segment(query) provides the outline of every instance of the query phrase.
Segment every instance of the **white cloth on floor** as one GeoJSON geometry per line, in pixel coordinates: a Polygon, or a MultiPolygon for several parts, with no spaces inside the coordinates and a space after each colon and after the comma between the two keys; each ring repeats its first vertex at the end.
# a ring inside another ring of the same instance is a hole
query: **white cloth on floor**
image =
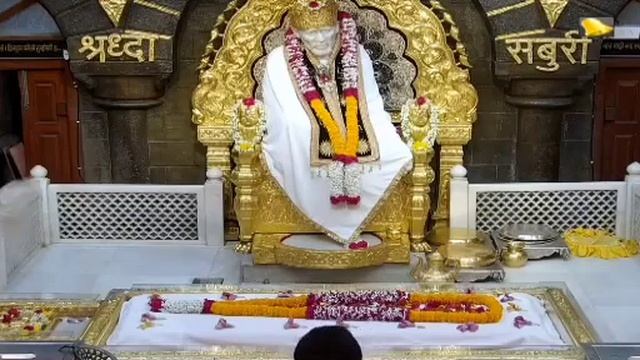
{"type": "Polygon", "coordinates": [[[311,121],[296,93],[294,81],[290,76],[284,48],[280,47],[272,51],[268,57],[263,85],[263,94],[266,111],[266,126],[267,132],[263,140],[263,152],[270,172],[299,210],[320,227],[331,237],[344,243],[356,241],[361,226],[397,177],[411,165],[412,155],[408,147],[401,139],[392,123],[389,115],[384,109],[384,104],[375,79],[372,63],[364,48],[360,47],[360,56],[364,88],[370,121],[379,146],[379,160],[366,169],[361,178],[361,199],[359,207],[334,207],[330,202],[329,180],[325,177],[314,176],[311,165],[311,152],[312,130],[311,121]]]}
{"type": "MultiPolygon", "coordinates": [[[[149,295],[135,296],[123,306],[117,327],[108,341],[109,346],[234,346],[265,347],[282,351],[292,352],[299,339],[313,327],[328,325],[335,325],[335,321],[296,320],[303,328],[284,330],[285,318],[224,317],[234,328],[216,331],[215,326],[221,317],[213,315],[156,314],[165,320],[157,320],[157,326],[144,330],[139,328],[141,316],[149,310],[148,301],[149,295]]],[[[438,323],[416,324],[425,327],[399,329],[397,323],[387,322],[348,322],[351,331],[365,352],[370,353],[393,350],[424,349],[441,346],[520,348],[544,347],[549,348],[566,345],[559,334],[541,301],[528,294],[515,293],[510,295],[515,298],[515,303],[522,308],[523,312],[505,312],[502,321],[496,324],[480,325],[478,332],[467,332],[463,333],[456,329],[458,324],[438,323]],[[514,325],[514,318],[519,315],[523,316],[534,324],[518,329],[514,325]]],[[[205,299],[202,295],[181,294],[163,296],[168,299],[205,299]]],[[[275,297],[276,295],[254,294],[241,294],[245,299],[275,297]]],[[[222,294],[213,294],[207,298],[219,299],[222,294]]]]}

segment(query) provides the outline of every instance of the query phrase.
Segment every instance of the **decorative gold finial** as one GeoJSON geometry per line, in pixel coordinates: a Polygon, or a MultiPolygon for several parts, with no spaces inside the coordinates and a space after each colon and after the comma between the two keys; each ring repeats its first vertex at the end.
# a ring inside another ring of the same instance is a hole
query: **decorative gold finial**
{"type": "Polygon", "coordinates": [[[108,16],[112,22],[114,26],[119,26],[123,15],[127,6],[129,5],[130,1],[128,0],[99,0],[98,2],[108,16]]]}
{"type": "Polygon", "coordinates": [[[297,30],[302,31],[311,30],[329,27],[336,26],[338,22],[338,4],[333,0],[298,0],[293,5],[289,12],[291,26],[297,30]]]}
{"type": "Polygon", "coordinates": [[[540,0],[540,3],[543,8],[548,20],[551,27],[554,27],[562,13],[563,13],[569,2],[569,0],[540,0]]]}

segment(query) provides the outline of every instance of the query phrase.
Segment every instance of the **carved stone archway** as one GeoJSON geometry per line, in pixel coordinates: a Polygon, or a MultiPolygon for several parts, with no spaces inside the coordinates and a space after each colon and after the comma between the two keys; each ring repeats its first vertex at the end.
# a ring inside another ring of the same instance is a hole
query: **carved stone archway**
{"type": "Polygon", "coordinates": [[[148,182],[147,110],[162,103],[166,80],[174,70],[174,39],[183,10],[188,0],[156,1],[110,0],[40,0],[41,4],[52,14],[66,40],[70,58],[70,67],[75,78],[90,91],[94,102],[107,111],[111,168],[111,182],[148,182]],[[87,38],[95,40],[95,47],[99,47],[100,38],[115,34],[120,36],[129,33],[142,38],[156,36],[153,54],[145,53],[145,62],[122,56],[96,55],[91,58],[86,57],[90,52],[81,52],[87,38]]]}
{"type": "Polygon", "coordinates": [[[600,41],[595,40],[591,43],[585,63],[559,60],[559,68],[552,71],[540,71],[540,63],[526,64],[516,64],[507,47],[508,39],[519,39],[536,38],[566,40],[567,32],[579,30],[581,17],[615,17],[631,0],[519,0],[507,1],[475,0],[476,4],[485,15],[487,24],[494,39],[493,66],[495,78],[503,84],[507,97],[507,102],[518,108],[518,127],[516,173],[518,181],[556,181],[560,179],[560,157],[561,127],[564,109],[574,105],[578,93],[593,92],[593,79],[598,71],[600,41]]]}

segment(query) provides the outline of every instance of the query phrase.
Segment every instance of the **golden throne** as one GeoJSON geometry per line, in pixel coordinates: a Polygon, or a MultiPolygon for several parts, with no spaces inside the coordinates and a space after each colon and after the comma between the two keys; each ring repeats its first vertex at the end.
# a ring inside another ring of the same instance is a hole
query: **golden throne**
{"type": "MultiPolygon", "coordinates": [[[[252,253],[255,264],[278,264],[295,267],[323,269],[346,269],[393,263],[409,263],[410,252],[428,249],[425,239],[426,223],[431,212],[430,185],[439,173],[436,192],[437,206],[432,216],[433,228],[448,227],[448,205],[449,169],[463,162],[463,146],[470,140],[478,99],[476,91],[470,83],[466,50],[459,39],[457,28],[448,12],[435,0],[424,4],[419,0],[342,0],[339,5],[355,17],[363,44],[372,57],[377,79],[387,108],[395,122],[400,119],[400,108],[408,100],[424,94],[441,110],[437,149],[413,146],[414,164],[412,171],[401,180],[366,222],[362,232],[375,234],[382,242],[365,250],[351,251],[347,250],[333,251],[303,249],[285,245],[282,241],[293,234],[319,233],[319,229],[295,208],[260,161],[260,142],[241,151],[232,150],[234,139],[232,122],[240,99],[260,98],[262,76],[266,54],[281,43],[287,20],[287,10],[295,0],[238,0],[232,2],[219,18],[201,62],[199,84],[193,94],[193,122],[198,125],[198,140],[207,147],[207,169],[221,169],[226,176],[225,203],[228,217],[235,216],[239,226],[239,252],[252,253]],[[434,155],[438,163],[433,171],[431,164],[434,155]]],[[[420,125],[421,119],[410,119],[413,125],[420,125]]]]}

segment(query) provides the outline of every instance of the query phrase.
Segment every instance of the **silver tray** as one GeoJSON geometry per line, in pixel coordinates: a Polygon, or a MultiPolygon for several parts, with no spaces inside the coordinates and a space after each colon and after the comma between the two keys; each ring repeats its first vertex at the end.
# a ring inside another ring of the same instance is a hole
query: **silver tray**
{"type": "Polygon", "coordinates": [[[559,237],[559,233],[546,225],[538,224],[514,224],[503,226],[499,231],[502,238],[505,238],[518,241],[537,242],[551,241],[554,239],[559,237]]]}
{"type": "MultiPolygon", "coordinates": [[[[524,249],[528,256],[529,260],[539,260],[558,256],[566,260],[570,259],[571,253],[562,237],[553,238],[550,242],[541,244],[528,242],[522,242],[525,244],[524,249]]],[[[499,230],[491,233],[500,254],[506,249],[507,243],[511,241],[502,237],[499,230]]]]}

